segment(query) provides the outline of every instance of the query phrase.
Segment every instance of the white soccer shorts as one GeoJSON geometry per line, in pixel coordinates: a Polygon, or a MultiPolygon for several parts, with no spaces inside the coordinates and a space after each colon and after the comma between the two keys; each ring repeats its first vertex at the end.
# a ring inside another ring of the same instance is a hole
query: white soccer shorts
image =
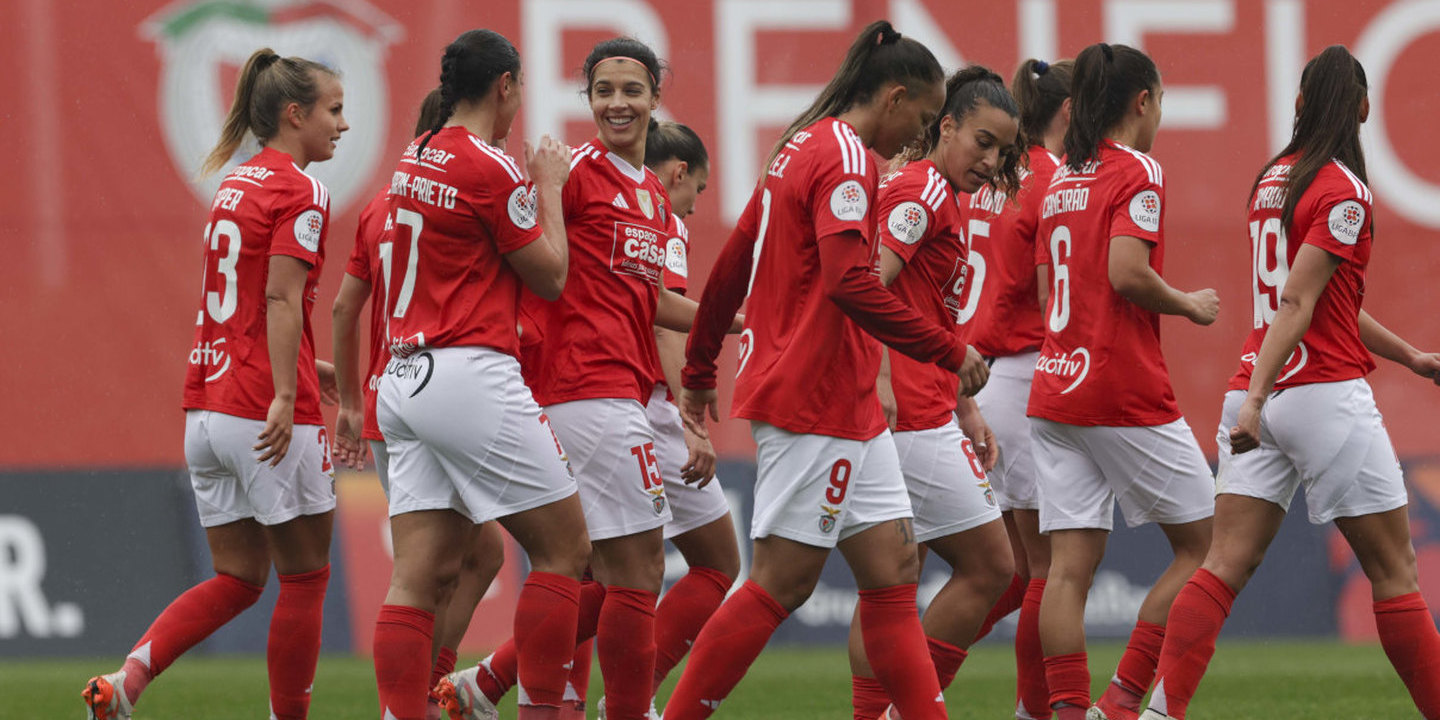
{"type": "Polygon", "coordinates": [[[268,526],[278,525],[303,515],[323,514],[335,508],[334,480],[328,438],[324,426],[294,424],[291,442],[285,456],[276,467],[258,461],[259,453],[253,449],[265,422],[212,411],[192,409],[186,412],[185,453],[202,527],[213,527],[249,518],[268,526]]]}
{"type": "Polygon", "coordinates": [[[994,434],[999,448],[999,457],[995,466],[988,475],[1001,510],[1039,510],[1039,499],[1030,429],[1030,419],[1026,414],[1038,352],[995,358],[986,386],[975,397],[982,415],[994,434]]]}
{"type": "Polygon", "coordinates": [[[950,422],[937,428],[894,433],[894,439],[914,515],[914,528],[917,541],[924,542],[964,531],[1000,519],[1000,511],[979,459],[975,457],[973,448],[966,451],[970,442],[952,415],[950,422]]]}
{"type": "Polygon", "coordinates": [[[384,441],[370,440],[364,440],[369,445],[373,459],[376,472],[383,491],[388,501],[389,493],[389,455],[384,441]]]}
{"type": "Polygon", "coordinates": [[[669,499],[661,476],[651,427],[640,403],[631,399],[597,398],[547,405],[545,412],[567,451],[579,488],[590,539],[601,540],[631,535],[667,525],[672,519],[669,499]]]}
{"type": "Polygon", "coordinates": [[[1339,518],[1387,512],[1408,504],[1401,468],[1369,386],[1363,378],[1346,381],[1310,384],[1284,389],[1272,394],[1261,413],[1261,446],[1239,456],[1230,453],[1229,436],[1246,393],[1235,389],[1226,393],[1218,432],[1219,458],[1216,492],[1255,497],[1275,503],[1287,510],[1298,487],[1304,486],[1309,520],[1317,525],[1339,518]]]}
{"type": "Polygon", "coordinates": [[[514,357],[487,347],[430,348],[404,359],[392,358],[382,377],[377,399],[377,418],[388,449],[389,515],[420,511],[450,509],[465,515],[477,524],[556,502],[575,493],[577,488],[567,469],[564,452],[521,377],[519,363],[514,357]]]}
{"type": "Polygon", "coordinates": [[[1040,490],[1039,520],[1041,532],[1070,529],[1112,529],[1114,504],[1118,502],[1126,523],[1131,527],[1146,523],[1183,524],[1214,515],[1214,478],[1184,418],[1163,425],[1126,427],[1072,425],[1032,417],[1032,436],[1040,490]]]}
{"type": "Polygon", "coordinates": [[[673,518],[664,528],[664,538],[669,539],[702,527],[723,517],[730,512],[719,478],[713,478],[704,488],[681,481],[680,469],[689,458],[689,451],[685,441],[684,429],[678,407],[667,399],[667,387],[663,384],[656,384],[645,410],[646,416],[654,435],[655,452],[673,518]]]}
{"type": "Polygon", "coordinates": [[[773,535],[822,548],[834,548],[838,542],[879,523],[913,516],[893,437],[888,429],[876,437],[862,441],[819,435],[793,433],[762,422],[752,422],[752,434],[757,446],[757,476],[751,538],[758,539],[773,535]]]}

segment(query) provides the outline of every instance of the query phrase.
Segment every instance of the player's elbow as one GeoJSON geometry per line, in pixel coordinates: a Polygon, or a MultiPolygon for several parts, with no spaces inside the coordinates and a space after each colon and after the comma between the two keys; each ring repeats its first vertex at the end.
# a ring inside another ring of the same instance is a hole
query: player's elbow
{"type": "Polygon", "coordinates": [[[1133,302],[1139,302],[1146,296],[1149,286],[1147,273],[1127,267],[1112,265],[1109,269],[1108,278],[1112,288],[1116,293],[1133,302]]]}

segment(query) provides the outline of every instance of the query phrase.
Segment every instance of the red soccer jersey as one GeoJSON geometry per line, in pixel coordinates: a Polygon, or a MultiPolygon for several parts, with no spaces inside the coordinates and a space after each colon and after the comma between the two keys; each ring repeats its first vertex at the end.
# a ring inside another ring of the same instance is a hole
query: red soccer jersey
{"type": "Polygon", "coordinates": [[[1132,236],[1151,244],[1149,264],[1159,274],[1163,267],[1164,180],[1159,163],[1143,153],[1107,140],[1102,143],[1097,157],[1077,172],[1064,165],[1057,169],[1043,199],[1036,241],[1046,243],[1038,258],[1051,264],[1052,288],[1046,320],[1046,333],[1033,382],[1028,415],[1070,424],[1100,426],[1154,426],[1181,418],[1160,348],[1158,315],[1137,306],[1114,291],[1109,280],[1109,250],[1112,237],[1132,236]]]}
{"type": "Polygon", "coordinates": [[[293,421],[298,424],[322,425],[311,316],[324,257],[324,241],[328,229],[329,197],[324,184],[300,170],[287,153],[267,148],[229,172],[216,193],[205,230],[204,267],[201,304],[186,380],[183,408],[209,410],[256,420],[265,420],[275,393],[268,349],[265,296],[270,256],[292,256],[310,265],[303,291],[303,327],[298,356],[296,401],[293,421]]]}
{"type": "MultiPolygon", "coordinates": [[[[670,225],[667,230],[666,250],[662,281],[665,288],[681,295],[687,294],[688,286],[688,262],[689,242],[688,229],[678,215],[672,213],[670,225]]],[[[655,383],[667,383],[657,351],[655,356],[654,373],[655,383]]],[[[666,397],[673,400],[673,394],[666,397]]],[[[666,389],[671,392],[679,389],[666,389]]]]}
{"type": "Polygon", "coordinates": [[[687,388],[714,388],[715,362],[724,333],[749,289],[749,309],[741,342],[733,414],[796,432],[863,440],[876,436],[886,428],[875,387],[881,348],[871,335],[920,359],[936,362],[954,371],[962,363],[964,350],[950,330],[928,321],[878,283],[870,206],[878,175],[866,148],[849,123],[826,117],[791,136],[766,171],[710,275],[689,341],[684,379],[687,388]]]}
{"type": "Polygon", "coordinates": [[[449,126],[435,133],[417,158],[418,141],[409,146],[392,176],[388,198],[391,224],[389,257],[381,256],[389,283],[386,293],[390,352],[400,357],[423,347],[484,346],[518,356],[517,317],[521,279],[502,257],[540,238],[535,193],[512,158],[460,126],[449,126]]]}
{"type": "Polygon", "coordinates": [[[1020,190],[1014,200],[988,186],[971,196],[966,213],[972,271],[970,289],[960,317],[970,343],[985,357],[1004,357],[1038,350],[1044,337],[1044,325],[1038,299],[1036,273],[1036,233],[1042,201],[1060,161],[1042,146],[1032,146],[1029,150],[1029,165],[1023,176],[1020,190]]]}
{"type": "Polygon", "coordinates": [[[532,390],[541,406],[593,398],[629,398],[645,404],[655,383],[656,348],[653,329],[658,291],[665,265],[670,215],[668,196],[658,178],[647,167],[635,168],[596,139],[573,150],[570,176],[562,193],[571,258],[566,287],[558,301],[547,302],[527,293],[525,310],[537,321],[542,341],[532,368],[532,390]]]}
{"type": "Polygon", "coordinates": [[[1282,209],[1286,199],[1286,180],[1296,157],[1289,156],[1279,159],[1262,178],[1249,205],[1253,292],[1254,328],[1246,339],[1238,372],[1230,381],[1230,389],[1247,390],[1254,364],[1266,332],[1276,313],[1289,270],[1302,243],[1319,247],[1342,261],[1317,300],[1310,326],[1282,370],[1274,388],[1279,389],[1306,384],[1347,380],[1366,376],[1376,365],[1359,337],[1358,318],[1365,289],[1366,270],[1372,249],[1371,218],[1372,197],[1367,185],[1337,160],[1323,167],[1299,199],[1289,228],[1282,226],[1282,209]]]}
{"type": "Polygon", "coordinates": [[[364,419],[362,439],[384,441],[376,417],[376,400],[379,379],[385,368],[390,355],[386,329],[386,293],[389,277],[382,262],[382,244],[386,253],[390,252],[388,233],[388,188],[377,193],[360,213],[354,246],[346,267],[346,273],[370,285],[370,354],[364,389],[364,419]]]}
{"type": "MultiPolygon", "coordinates": [[[[930,159],[910,163],[881,182],[875,207],[876,231],[882,246],[897,254],[906,264],[891,285],[892,291],[935,324],[957,329],[971,269],[966,259],[969,253],[959,202],[948,182],[930,159]]],[[[898,431],[915,431],[939,427],[949,422],[957,406],[958,376],[931,363],[922,363],[892,349],[890,353],[892,384],[898,408],[898,431]]]]}

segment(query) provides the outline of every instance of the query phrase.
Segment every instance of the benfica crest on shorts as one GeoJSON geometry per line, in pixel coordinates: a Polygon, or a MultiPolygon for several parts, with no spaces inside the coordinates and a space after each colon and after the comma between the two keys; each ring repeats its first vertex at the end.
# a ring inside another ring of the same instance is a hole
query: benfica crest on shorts
{"type": "Polygon", "coordinates": [[[652,502],[656,515],[661,515],[664,511],[667,503],[663,487],[648,488],[646,492],[652,495],[652,502]]]}
{"type": "Polygon", "coordinates": [[[977,487],[983,488],[987,504],[991,507],[997,507],[996,499],[991,484],[988,479],[977,483],[977,487]]]}
{"type": "Polygon", "coordinates": [[[837,525],[837,519],[842,510],[841,508],[821,505],[822,512],[819,521],[819,527],[822,533],[831,533],[837,525]]]}

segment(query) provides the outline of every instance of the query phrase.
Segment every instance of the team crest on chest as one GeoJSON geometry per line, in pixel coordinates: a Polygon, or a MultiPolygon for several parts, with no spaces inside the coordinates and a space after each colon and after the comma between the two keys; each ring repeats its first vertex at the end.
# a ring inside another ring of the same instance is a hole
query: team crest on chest
{"type": "Polygon", "coordinates": [[[655,206],[651,195],[649,191],[644,189],[636,189],[636,198],[641,210],[647,219],[654,219],[655,213],[655,206]]]}

